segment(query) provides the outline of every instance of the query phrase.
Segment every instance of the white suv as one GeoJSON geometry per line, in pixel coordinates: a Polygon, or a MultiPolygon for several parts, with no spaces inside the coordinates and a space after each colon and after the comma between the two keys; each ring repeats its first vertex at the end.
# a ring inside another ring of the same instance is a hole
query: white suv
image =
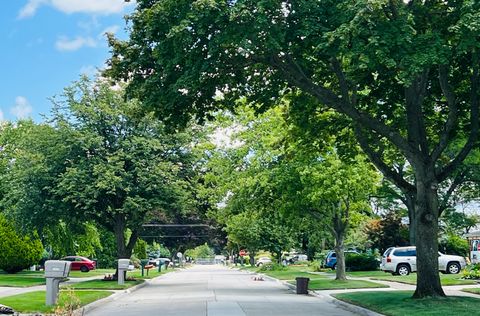
{"type": "MultiPolygon", "coordinates": [[[[380,269],[386,272],[390,272],[394,275],[407,275],[411,272],[415,272],[417,270],[416,261],[416,247],[411,246],[409,247],[390,247],[383,253],[380,269]]],[[[439,252],[438,263],[439,261],[439,271],[452,274],[457,274],[465,267],[466,263],[465,259],[463,257],[451,255],[446,255],[439,252]]]]}

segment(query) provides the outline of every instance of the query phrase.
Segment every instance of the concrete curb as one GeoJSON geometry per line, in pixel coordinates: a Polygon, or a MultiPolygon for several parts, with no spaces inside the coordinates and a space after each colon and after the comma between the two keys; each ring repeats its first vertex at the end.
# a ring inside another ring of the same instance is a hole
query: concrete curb
{"type": "MultiPolygon", "coordinates": [[[[359,306],[342,301],[332,296],[319,293],[313,290],[308,290],[309,294],[316,297],[325,299],[343,309],[359,315],[366,316],[384,316],[384,315],[359,306]]],[[[288,283],[289,282],[281,280],[262,274],[258,274],[266,279],[277,282],[287,287],[292,291],[296,292],[296,285],[288,283]]]]}
{"type": "Polygon", "coordinates": [[[102,299],[95,301],[80,308],[74,311],[73,315],[84,315],[89,312],[90,312],[95,309],[104,304],[110,302],[115,301],[124,295],[138,290],[144,287],[151,282],[154,279],[146,280],[145,281],[145,282],[124,290],[110,290],[115,292],[111,295],[102,299]]]}

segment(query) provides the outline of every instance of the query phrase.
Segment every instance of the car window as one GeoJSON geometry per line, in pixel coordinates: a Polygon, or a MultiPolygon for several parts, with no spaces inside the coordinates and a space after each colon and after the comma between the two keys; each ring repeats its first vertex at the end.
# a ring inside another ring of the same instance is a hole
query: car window
{"type": "Polygon", "coordinates": [[[335,252],[331,254],[331,257],[336,257],[336,253],[335,252]]]}
{"type": "Polygon", "coordinates": [[[63,260],[68,261],[74,261],[74,258],[72,258],[66,257],[68,258],[64,258],[63,260]]]}
{"type": "Polygon", "coordinates": [[[407,254],[407,256],[416,256],[416,249],[414,248],[412,249],[408,249],[407,254]]]}
{"type": "Polygon", "coordinates": [[[393,254],[396,256],[403,257],[409,256],[409,254],[407,253],[409,253],[408,249],[396,249],[393,254]]]}
{"type": "Polygon", "coordinates": [[[384,252],[383,257],[385,257],[389,256],[392,251],[394,248],[389,248],[384,252]]]}
{"type": "Polygon", "coordinates": [[[75,261],[83,261],[83,259],[81,258],[75,258],[75,261]]]}

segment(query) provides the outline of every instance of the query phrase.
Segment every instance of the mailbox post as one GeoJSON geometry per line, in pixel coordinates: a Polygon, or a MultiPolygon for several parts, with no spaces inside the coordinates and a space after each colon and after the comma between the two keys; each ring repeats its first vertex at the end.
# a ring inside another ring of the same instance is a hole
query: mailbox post
{"type": "Polygon", "coordinates": [[[65,278],[69,276],[71,262],[67,261],[59,260],[49,260],[45,262],[46,293],[46,305],[48,306],[56,304],[58,298],[59,288],[59,283],[65,278]]]}
{"type": "Polygon", "coordinates": [[[119,285],[123,285],[125,282],[125,274],[129,267],[130,261],[129,259],[119,259],[118,262],[118,283],[119,285]]]}

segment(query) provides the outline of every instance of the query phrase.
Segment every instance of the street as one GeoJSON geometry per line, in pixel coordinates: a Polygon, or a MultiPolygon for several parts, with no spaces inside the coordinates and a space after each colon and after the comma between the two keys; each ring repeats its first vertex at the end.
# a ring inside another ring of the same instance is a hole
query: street
{"type": "Polygon", "coordinates": [[[344,310],[325,299],[304,295],[297,295],[280,283],[266,279],[265,281],[253,281],[253,275],[218,265],[197,266],[166,275],[156,279],[144,287],[129,294],[125,294],[118,299],[107,303],[87,313],[87,315],[95,316],[120,315],[124,316],[133,315],[157,315],[216,316],[227,315],[231,316],[278,315],[298,316],[303,315],[319,315],[340,316],[355,315],[350,312],[344,310]]]}

